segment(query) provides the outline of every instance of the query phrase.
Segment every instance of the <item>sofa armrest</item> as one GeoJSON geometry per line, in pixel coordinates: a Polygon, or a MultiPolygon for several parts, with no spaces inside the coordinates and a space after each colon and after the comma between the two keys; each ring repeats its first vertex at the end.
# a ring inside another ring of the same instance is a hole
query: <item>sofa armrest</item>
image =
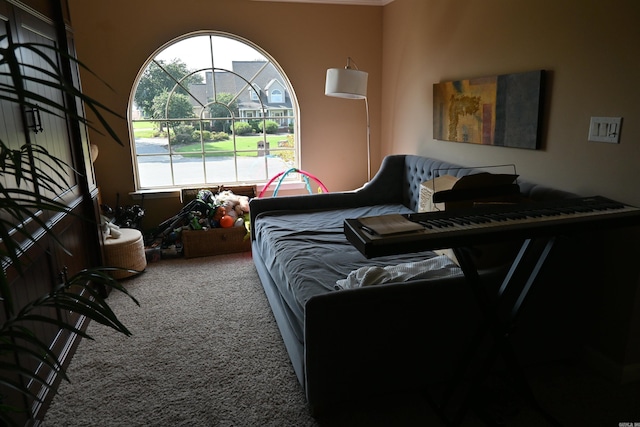
{"type": "Polygon", "coordinates": [[[334,408],[338,402],[347,402],[393,390],[414,390],[449,378],[477,325],[479,314],[470,291],[465,285],[462,276],[442,279],[406,282],[333,292],[313,297],[307,303],[305,309],[305,388],[308,402],[312,413],[321,414],[328,408],[334,408]]]}
{"type": "Polygon", "coordinates": [[[363,206],[369,206],[382,204],[403,203],[403,181],[402,176],[404,169],[405,155],[395,155],[385,157],[379,171],[371,181],[359,189],[353,191],[317,194],[264,198],[255,198],[250,201],[251,231],[252,239],[255,235],[254,230],[255,220],[261,213],[279,211],[300,211],[342,209],[363,206]]]}

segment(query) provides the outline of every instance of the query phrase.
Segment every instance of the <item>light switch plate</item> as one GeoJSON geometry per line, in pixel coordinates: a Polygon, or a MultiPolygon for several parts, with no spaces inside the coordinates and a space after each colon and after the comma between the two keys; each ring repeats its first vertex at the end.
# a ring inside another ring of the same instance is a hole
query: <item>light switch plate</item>
{"type": "Polygon", "coordinates": [[[622,117],[591,117],[588,140],[591,141],[598,142],[619,143],[622,117]]]}

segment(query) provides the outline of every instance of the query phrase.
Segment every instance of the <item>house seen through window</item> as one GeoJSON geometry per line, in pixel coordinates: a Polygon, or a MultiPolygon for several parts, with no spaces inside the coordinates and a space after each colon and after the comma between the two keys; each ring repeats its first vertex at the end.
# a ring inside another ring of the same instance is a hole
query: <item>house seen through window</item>
{"type": "Polygon", "coordinates": [[[279,173],[298,166],[297,103],[290,84],[283,71],[268,54],[248,41],[229,34],[216,32],[200,32],[184,36],[160,48],[141,70],[132,92],[130,122],[137,189],[154,189],[212,184],[263,183],[279,173]]]}

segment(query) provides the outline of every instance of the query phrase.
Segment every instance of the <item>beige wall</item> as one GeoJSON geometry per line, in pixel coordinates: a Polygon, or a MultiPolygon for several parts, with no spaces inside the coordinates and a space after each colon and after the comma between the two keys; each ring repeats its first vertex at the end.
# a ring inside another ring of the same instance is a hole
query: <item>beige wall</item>
{"type": "MultiPolygon", "coordinates": [[[[633,0],[588,0],[572,1],[540,0],[396,0],[384,7],[256,2],[245,0],[184,0],[178,3],[167,0],[117,0],[103,1],[69,0],[79,58],[115,88],[111,93],[85,72],[82,77],[85,92],[124,114],[136,75],[149,56],[162,44],[185,33],[203,29],[228,31],[249,39],[271,53],[289,76],[299,101],[301,114],[302,168],[314,173],[333,191],[357,188],[366,179],[365,110],[362,102],[325,97],[323,93],[326,68],[343,66],[347,56],[353,56],[360,68],[369,72],[369,99],[371,108],[373,173],[377,170],[381,158],[386,154],[409,153],[431,156],[465,165],[515,163],[519,174],[528,180],[583,194],[600,194],[640,206],[640,119],[640,58],[637,53],[640,40],[640,2],[633,0]],[[548,70],[542,149],[538,151],[436,141],[432,137],[432,84],[442,81],[535,70],[548,70]],[[586,142],[590,116],[623,116],[621,144],[586,142]]],[[[133,203],[128,194],[134,189],[130,150],[94,133],[90,137],[101,149],[95,167],[104,203],[115,204],[115,193],[121,193],[121,204],[133,203]]],[[[615,343],[606,343],[605,356],[640,372],[640,354],[627,348],[638,342],[624,338],[640,336],[638,321],[632,321],[633,307],[621,314],[615,298],[605,303],[600,340],[604,343],[615,329],[615,343]]],[[[178,198],[146,199],[145,228],[152,227],[180,210],[178,198]]],[[[637,271],[617,271],[631,287],[619,291],[638,308],[637,271]]],[[[122,139],[128,141],[128,128],[123,120],[114,124],[122,139]]]]}
{"type": "MultiPolygon", "coordinates": [[[[640,57],[637,50],[640,45],[640,2],[633,0],[582,0],[578,1],[532,0],[396,0],[383,8],[383,57],[381,155],[396,153],[416,153],[466,165],[515,164],[520,175],[526,179],[586,195],[599,194],[640,206],[640,57]],[[432,85],[437,82],[527,71],[547,69],[548,80],[544,118],[543,145],[539,151],[438,141],[432,138],[432,85]],[[623,120],[620,144],[587,142],[590,116],[622,116],[623,120]]],[[[637,262],[640,232],[624,230],[608,236],[593,247],[602,251],[601,264],[601,295],[592,314],[594,326],[589,338],[597,363],[612,377],[623,380],[640,379],[640,296],[637,262]]]]}
{"type": "MultiPolygon", "coordinates": [[[[583,194],[601,194],[640,206],[640,193],[633,184],[640,178],[636,164],[640,157],[640,88],[636,83],[640,65],[636,47],[640,39],[640,3],[633,0],[589,0],[578,3],[549,0],[397,0],[383,7],[256,2],[246,0],[182,1],[176,14],[172,2],[151,0],[96,2],[69,0],[79,58],[115,88],[113,93],[83,73],[84,90],[118,111],[125,113],[132,85],[141,66],[158,46],[186,32],[203,29],[228,31],[250,39],[271,53],[291,79],[301,110],[302,168],[315,174],[333,191],[351,189],[361,184],[366,176],[365,113],[363,102],[324,97],[323,90],[325,68],[342,66],[347,56],[354,56],[360,68],[370,72],[369,92],[371,109],[373,173],[384,155],[395,153],[417,153],[468,165],[514,163],[523,178],[583,194]],[[440,81],[533,70],[548,69],[548,76],[542,149],[537,151],[436,141],[432,137],[432,84],[440,81]],[[586,142],[590,116],[623,116],[621,144],[586,142]]],[[[116,192],[124,196],[134,189],[129,147],[120,147],[94,133],[91,140],[100,146],[100,155],[95,166],[102,192],[107,202],[113,203],[116,192]]],[[[125,122],[114,122],[123,140],[129,141],[125,122]]]]}
{"type": "Polygon", "coordinates": [[[599,194],[640,206],[640,84],[640,58],[637,53],[640,42],[640,2],[633,0],[592,0],[570,1],[542,0],[396,0],[384,7],[383,44],[382,153],[417,153],[467,165],[479,165],[515,163],[518,173],[529,180],[587,195],[599,194]],[[542,149],[536,151],[437,141],[432,138],[432,84],[443,81],[537,70],[548,70],[548,88],[542,149]],[[623,116],[623,124],[620,145],[587,142],[590,116],[623,116]]]}
{"type": "MultiPolygon", "coordinates": [[[[115,88],[112,93],[87,73],[82,73],[83,86],[88,95],[95,97],[125,115],[132,86],[139,70],[158,47],[176,37],[197,30],[219,30],[236,34],[250,40],[269,52],[283,68],[290,79],[300,105],[301,168],[318,176],[331,191],[355,189],[366,180],[366,118],[364,102],[324,97],[324,80],[327,67],[344,67],[348,55],[352,56],[361,69],[369,71],[369,88],[374,144],[378,145],[380,100],[382,7],[375,7],[257,2],[246,0],[184,0],[178,3],[167,0],[112,0],[101,2],[81,0],[69,0],[79,59],[115,88]]],[[[121,204],[134,203],[127,195],[134,190],[130,146],[121,147],[93,132],[90,139],[99,145],[100,154],[94,166],[104,203],[115,205],[117,192],[121,194],[121,204]]],[[[146,199],[145,228],[156,225],[179,210],[179,200],[175,197],[167,199],[146,199]]],[[[128,131],[125,121],[114,121],[114,125],[122,139],[128,142],[128,131]]]]}

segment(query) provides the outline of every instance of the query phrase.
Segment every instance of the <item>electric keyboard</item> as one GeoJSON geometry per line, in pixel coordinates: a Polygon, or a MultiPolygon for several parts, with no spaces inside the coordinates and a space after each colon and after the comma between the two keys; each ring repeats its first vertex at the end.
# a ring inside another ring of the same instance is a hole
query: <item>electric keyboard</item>
{"type": "Polygon", "coordinates": [[[362,225],[358,219],[346,219],[344,223],[344,232],[349,242],[368,258],[387,255],[439,249],[471,246],[487,243],[598,230],[604,228],[640,225],[640,208],[627,205],[600,196],[586,197],[508,205],[479,205],[473,208],[462,210],[404,214],[407,220],[422,225],[421,229],[409,232],[385,235],[378,235],[369,228],[362,225]]]}

